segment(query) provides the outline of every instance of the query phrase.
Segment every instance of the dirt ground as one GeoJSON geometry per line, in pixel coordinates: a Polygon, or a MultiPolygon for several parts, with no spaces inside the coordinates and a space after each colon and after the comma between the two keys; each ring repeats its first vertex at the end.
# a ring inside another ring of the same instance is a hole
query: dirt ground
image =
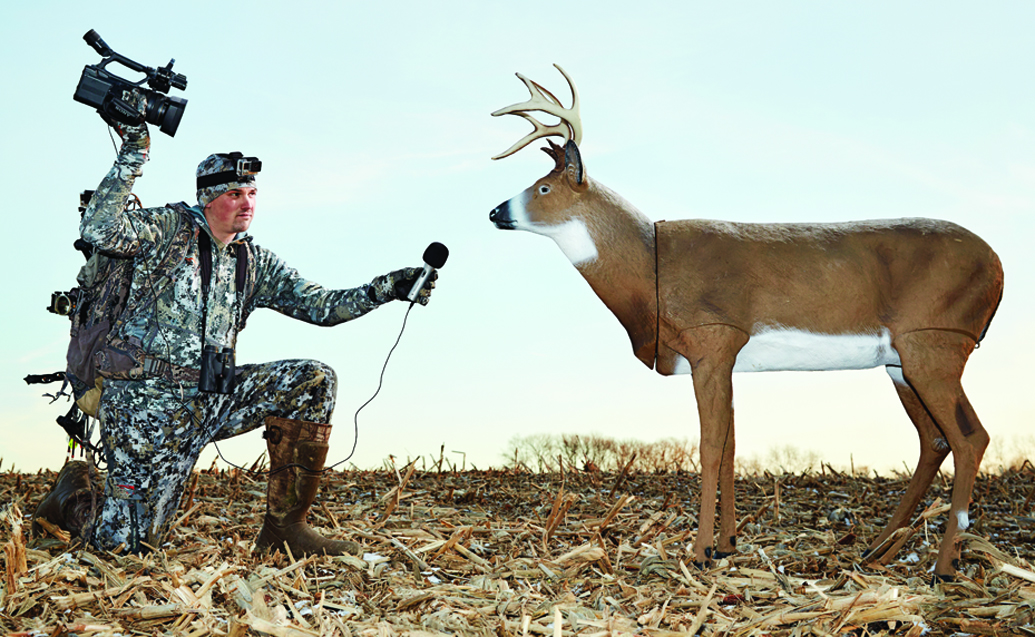
{"type": "Polygon", "coordinates": [[[738,478],[738,554],[702,571],[693,566],[690,550],[697,524],[698,476],[690,472],[622,475],[577,471],[557,475],[504,471],[421,471],[414,468],[329,474],[309,521],[328,536],[360,542],[364,555],[337,557],[252,556],[250,549],[264,510],[265,478],[241,472],[201,471],[191,485],[167,543],[145,557],[69,547],[61,537],[27,538],[30,518],[56,474],[0,473],[0,532],[6,575],[0,595],[0,633],[15,635],[411,635],[786,635],[1035,635],[1035,469],[1027,462],[1020,469],[978,478],[970,511],[973,525],[963,537],[960,576],[956,582],[931,585],[931,573],[951,487],[950,478],[940,476],[900,543],[875,563],[860,564],[860,556],[895,507],[909,476],[851,476],[828,469],[797,475],[764,475],[738,478]]]}

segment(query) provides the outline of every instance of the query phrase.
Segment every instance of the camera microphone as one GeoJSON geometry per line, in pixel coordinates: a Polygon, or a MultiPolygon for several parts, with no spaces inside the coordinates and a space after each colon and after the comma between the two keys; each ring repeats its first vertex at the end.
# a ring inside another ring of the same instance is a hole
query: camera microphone
{"type": "Polygon", "coordinates": [[[95,30],[91,29],[82,38],[99,54],[103,57],[107,57],[112,55],[113,51],[101,38],[95,30]]]}
{"type": "Polygon", "coordinates": [[[411,303],[416,302],[420,291],[424,286],[427,280],[437,269],[442,267],[446,261],[449,253],[448,248],[442,244],[437,242],[432,242],[425,250],[422,257],[425,264],[422,273],[417,279],[407,297],[411,303]]]}

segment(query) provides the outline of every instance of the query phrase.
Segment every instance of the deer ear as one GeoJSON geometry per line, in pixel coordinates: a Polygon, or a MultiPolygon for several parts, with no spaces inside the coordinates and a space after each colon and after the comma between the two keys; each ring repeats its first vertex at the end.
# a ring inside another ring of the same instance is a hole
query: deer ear
{"type": "Polygon", "coordinates": [[[568,140],[565,146],[565,169],[569,177],[575,184],[580,186],[584,184],[585,178],[585,172],[581,157],[580,151],[574,141],[568,140]]]}

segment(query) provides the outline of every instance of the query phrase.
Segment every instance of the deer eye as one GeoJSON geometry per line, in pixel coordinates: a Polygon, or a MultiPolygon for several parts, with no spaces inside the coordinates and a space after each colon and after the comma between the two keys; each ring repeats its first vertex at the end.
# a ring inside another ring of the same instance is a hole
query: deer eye
{"type": "Polygon", "coordinates": [[[544,184],[540,186],[538,190],[540,195],[544,195],[548,194],[551,190],[549,185],[544,184]]]}

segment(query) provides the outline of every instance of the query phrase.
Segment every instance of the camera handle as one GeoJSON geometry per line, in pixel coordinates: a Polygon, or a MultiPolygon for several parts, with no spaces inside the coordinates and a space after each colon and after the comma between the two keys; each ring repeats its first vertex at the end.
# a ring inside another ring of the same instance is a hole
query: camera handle
{"type": "MultiPolygon", "coordinates": [[[[116,52],[105,43],[95,31],[91,30],[84,36],[84,40],[104,58],[96,67],[107,70],[106,66],[112,62],[116,62],[129,69],[150,76],[157,72],[152,68],[134,61],[116,52]]],[[[120,78],[128,83],[140,86],[149,78],[145,77],[144,79],[134,82],[120,78]]]]}
{"type": "Polygon", "coordinates": [[[145,74],[145,78],[132,83],[124,78],[119,78],[130,84],[141,86],[146,82],[153,89],[162,93],[168,93],[170,86],[183,90],[186,88],[187,82],[186,77],[171,70],[176,59],[171,59],[166,66],[155,69],[134,61],[118,53],[105,43],[96,31],[91,29],[83,37],[87,44],[104,58],[96,67],[107,71],[106,66],[113,61],[118,63],[133,71],[145,74]]]}

